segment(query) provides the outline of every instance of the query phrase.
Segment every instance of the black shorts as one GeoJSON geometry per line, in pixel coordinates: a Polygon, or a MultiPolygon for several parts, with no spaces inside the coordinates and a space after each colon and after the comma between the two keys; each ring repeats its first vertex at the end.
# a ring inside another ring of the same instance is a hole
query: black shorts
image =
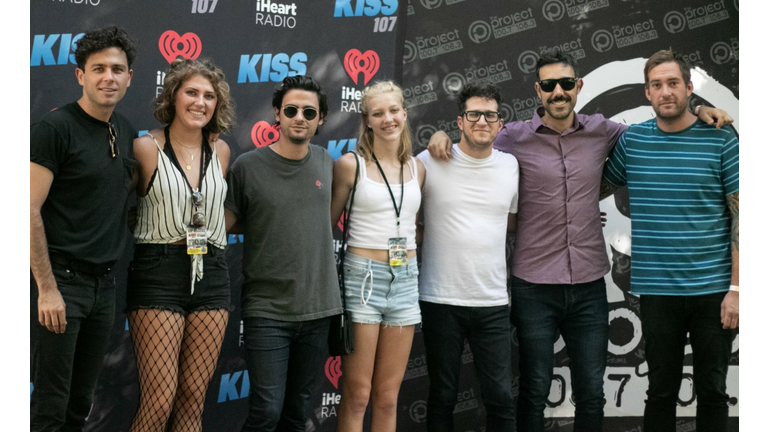
{"type": "Polygon", "coordinates": [[[129,264],[126,312],[139,309],[153,309],[168,310],[184,314],[204,310],[230,309],[230,281],[225,251],[209,244],[208,253],[203,256],[203,278],[195,283],[194,294],[191,293],[191,281],[190,276],[191,259],[186,250],[186,245],[135,244],[133,261],[129,264]]]}

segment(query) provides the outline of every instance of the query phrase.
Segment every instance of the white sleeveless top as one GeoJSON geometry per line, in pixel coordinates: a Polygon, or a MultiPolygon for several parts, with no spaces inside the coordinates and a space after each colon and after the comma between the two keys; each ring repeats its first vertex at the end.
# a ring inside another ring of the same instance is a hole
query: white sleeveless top
{"type": "MultiPolygon", "coordinates": [[[[154,177],[146,196],[138,198],[137,224],[134,233],[136,244],[169,244],[186,239],[186,228],[191,225],[194,208],[191,189],[184,175],[172,162],[161,148],[153,135],[149,134],[153,139],[158,149],[158,161],[154,177]]],[[[226,198],[227,186],[217,154],[215,144],[212,150],[212,154],[199,188],[204,198],[204,211],[207,223],[206,229],[209,243],[217,248],[224,249],[227,241],[224,213],[224,203],[226,198]]],[[[202,261],[203,255],[190,255],[192,259],[192,292],[194,292],[195,279],[199,280],[203,278],[202,261]]]]}
{"type": "MultiPolygon", "coordinates": [[[[367,249],[384,250],[389,249],[389,239],[398,236],[397,229],[397,218],[393,202],[386,184],[377,182],[368,178],[365,160],[357,154],[353,153],[360,163],[360,177],[357,183],[354,201],[354,205],[349,222],[348,245],[367,249]]],[[[404,193],[402,207],[400,214],[400,237],[406,237],[408,250],[416,249],[415,235],[416,229],[416,215],[419,209],[421,201],[421,191],[418,181],[417,164],[415,158],[411,157],[410,161],[406,164],[411,174],[411,180],[405,183],[402,189],[400,183],[393,184],[400,179],[387,179],[395,200],[400,205],[401,189],[404,193]]],[[[349,208],[349,198],[345,207],[349,208]]]]}

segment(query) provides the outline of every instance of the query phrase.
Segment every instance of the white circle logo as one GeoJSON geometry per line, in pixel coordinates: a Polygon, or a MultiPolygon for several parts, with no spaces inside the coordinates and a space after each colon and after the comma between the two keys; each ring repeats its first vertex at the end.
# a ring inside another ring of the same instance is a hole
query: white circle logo
{"type": "Polygon", "coordinates": [[[519,55],[518,60],[518,66],[521,71],[525,73],[533,73],[536,69],[536,64],[539,60],[539,56],[536,52],[532,51],[524,51],[519,55]]]}
{"type": "Polygon", "coordinates": [[[440,6],[442,2],[442,0],[420,0],[421,4],[426,8],[428,9],[432,9],[436,8],[440,6]]]}
{"type": "Polygon", "coordinates": [[[605,30],[598,30],[592,35],[591,42],[594,49],[599,52],[605,52],[609,50],[613,47],[614,40],[613,39],[613,35],[609,32],[605,30]]]}
{"type": "Polygon", "coordinates": [[[477,20],[470,25],[468,29],[468,33],[470,40],[476,43],[481,43],[485,42],[489,40],[491,36],[492,30],[491,26],[486,22],[481,20],[477,20]]]}
{"type": "Polygon", "coordinates": [[[444,91],[450,95],[454,95],[458,94],[461,90],[465,83],[465,77],[459,73],[451,72],[444,77],[443,83],[443,87],[444,91]]]}
{"type": "Polygon", "coordinates": [[[562,19],[565,14],[565,7],[563,3],[559,0],[547,0],[542,7],[542,16],[549,21],[554,22],[562,19]]]}
{"type": "Polygon", "coordinates": [[[671,33],[678,33],[685,30],[686,20],[685,16],[681,13],[677,11],[669,11],[665,16],[663,20],[665,29],[671,33]]]}
{"type": "Polygon", "coordinates": [[[404,44],[403,64],[409,63],[415,60],[417,56],[418,51],[416,45],[412,42],[406,40],[404,44]]]}

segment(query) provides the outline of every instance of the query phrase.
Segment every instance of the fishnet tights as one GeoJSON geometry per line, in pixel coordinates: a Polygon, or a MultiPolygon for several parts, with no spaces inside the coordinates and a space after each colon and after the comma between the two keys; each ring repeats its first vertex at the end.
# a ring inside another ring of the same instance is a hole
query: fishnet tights
{"type": "Polygon", "coordinates": [[[155,431],[160,432],[193,432],[200,431],[206,391],[216,366],[229,316],[229,312],[225,309],[193,312],[187,315],[163,310],[142,309],[130,312],[129,323],[137,364],[141,392],[139,409],[130,428],[131,432],[155,431]]]}

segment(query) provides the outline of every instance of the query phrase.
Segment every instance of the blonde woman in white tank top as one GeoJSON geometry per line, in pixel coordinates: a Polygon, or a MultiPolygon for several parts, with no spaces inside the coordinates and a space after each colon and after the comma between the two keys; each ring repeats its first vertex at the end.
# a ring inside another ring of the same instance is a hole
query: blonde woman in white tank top
{"type": "Polygon", "coordinates": [[[234,110],[223,72],[208,59],[188,60],[180,58],[173,62],[166,74],[163,91],[155,103],[155,118],[168,125],[134,140],[134,153],[139,164],[138,207],[134,259],[129,266],[127,308],[140,382],[140,404],[129,431],[200,431],[205,394],[218,359],[230,309],[230,289],[224,249],[227,241],[222,207],[226,194],[225,175],[230,156],[229,146],[220,139],[210,139],[232,127],[234,110]],[[198,244],[190,244],[206,254],[188,254],[188,232],[208,239],[198,244]]]}
{"type": "Polygon", "coordinates": [[[370,399],[372,406],[371,431],[395,431],[398,395],[409,357],[415,327],[421,320],[418,302],[418,274],[415,243],[416,217],[420,204],[425,172],[422,162],[412,157],[411,135],[401,89],[391,81],[375,83],[364,90],[361,101],[362,123],[356,153],[346,153],[335,163],[331,215],[334,225],[348,205],[355,178],[358,162],[360,167],[348,229],[349,240],[344,262],[345,290],[345,307],[350,313],[354,328],[354,352],[344,357],[342,364],[344,379],[337,431],[362,431],[364,414],[370,399]]]}

